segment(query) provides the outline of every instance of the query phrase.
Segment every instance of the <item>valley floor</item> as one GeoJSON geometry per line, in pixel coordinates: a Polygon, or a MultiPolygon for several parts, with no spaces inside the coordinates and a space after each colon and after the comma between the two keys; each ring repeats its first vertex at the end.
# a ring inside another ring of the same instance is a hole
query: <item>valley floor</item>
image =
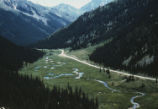
{"type": "Polygon", "coordinates": [[[128,77],[112,72],[111,71],[110,76],[104,71],[88,65],[78,62],[66,57],[62,56],[61,51],[62,50],[43,50],[47,53],[46,54],[43,58],[32,64],[29,64],[23,67],[24,68],[19,71],[20,74],[25,75],[31,75],[34,77],[38,77],[44,82],[47,87],[52,88],[53,88],[53,84],[61,87],[66,88],[67,84],[68,84],[74,88],[77,87],[82,88],[83,91],[89,95],[89,97],[94,98],[98,97],[99,105],[99,109],[137,109],[135,108],[144,109],[157,109],[158,105],[158,85],[156,85],[155,81],[145,80],[137,78],[136,78],[132,81],[127,82],[126,78],[128,77]],[[59,56],[60,53],[61,55],[59,56]]]}

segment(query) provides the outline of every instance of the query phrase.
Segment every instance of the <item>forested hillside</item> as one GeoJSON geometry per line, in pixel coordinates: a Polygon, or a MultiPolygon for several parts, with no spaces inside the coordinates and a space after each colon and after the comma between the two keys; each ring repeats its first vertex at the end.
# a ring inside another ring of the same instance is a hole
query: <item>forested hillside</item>
{"type": "Polygon", "coordinates": [[[1,51],[0,56],[0,69],[4,69],[13,71],[17,71],[24,63],[31,63],[37,60],[39,57],[43,56],[44,53],[41,52],[33,49],[23,48],[25,47],[19,47],[5,39],[1,37],[0,38],[0,47],[1,51]]]}
{"type": "Polygon", "coordinates": [[[140,16],[141,18],[139,22],[137,22],[133,28],[129,30],[124,29],[124,31],[120,31],[120,32],[110,43],[105,45],[102,47],[96,49],[94,53],[90,56],[90,59],[96,62],[102,63],[106,66],[110,66],[117,69],[125,69],[130,71],[134,73],[135,72],[147,72],[145,73],[151,76],[155,76],[157,74],[158,70],[157,66],[158,64],[158,30],[158,10],[157,6],[158,2],[153,0],[153,3],[149,5],[146,9],[145,14],[140,16]]]}
{"type": "Polygon", "coordinates": [[[158,2],[157,0],[118,0],[107,5],[99,8],[94,11],[87,13],[82,16],[75,22],[66,28],[59,31],[52,35],[48,40],[42,41],[38,43],[37,47],[42,48],[61,48],[70,47],[73,49],[77,49],[87,47],[87,46],[99,43],[108,39],[113,39],[109,44],[107,44],[103,47],[97,49],[90,57],[90,59],[96,62],[102,63],[106,66],[109,66],[118,69],[124,69],[129,70],[132,72],[149,72],[146,74],[150,75],[155,76],[157,71],[158,71],[156,66],[158,61],[157,56],[158,56],[157,52],[158,44],[157,46],[158,40],[158,35],[157,31],[158,27],[158,10],[157,6],[158,2]]]}
{"type": "Polygon", "coordinates": [[[143,17],[151,14],[146,12],[147,11],[151,11],[155,9],[156,10],[155,4],[157,4],[157,0],[119,0],[99,8],[91,12],[85,14],[79,17],[80,18],[69,26],[55,33],[49,38],[43,41],[39,42],[36,46],[36,47],[41,48],[57,48],[68,47],[72,47],[72,49],[77,49],[85,47],[87,47],[87,45],[92,45],[106,40],[107,39],[113,39],[113,38],[118,36],[124,32],[127,32],[133,30],[136,26],[137,28],[137,24],[143,22],[141,21],[146,19],[143,17]]]}
{"type": "Polygon", "coordinates": [[[43,56],[44,53],[41,52],[33,49],[28,49],[23,47],[19,47],[15,45],[7,40],[1,37],[0,38],[0,47],[1,51],[0,56],[0,88],[1,86],[0,93],[0,108],[4,107],[7,109],[97,109],[98,105],[97,101],[88,99],[88,96],[79,89],[76,88],[75,92],[73,92],[71,87],[68,85],[67,89],[62,89],[55,86],[54,86],[53,90],[46,88],[44,84],[38,78],[21,75],[16,72],[21,68],[23,64],[26,64],[31,63],[35,61],[39,58],[43,56]]]}
{"type": "MultiPolygon", "coordinates": [[[[144,73],[151,76],[157,77],[158,75],[158,70],[157,66],[158,62],[158,52],[157,54],[158,48],[158,31],[157,33],[158,27],[158,9],[157,7],[158,1],[154,0],[146,0],[140,1],[142,0],[137,0],[135,7],[139,6],[139,4],[142,4],[141,8],[142,12],[141,13],[137,13],[138,19],[130,18],[136,21],[134,22],[136,23],[132,23],[125,28],[123,30],[119,30],[119,32],[114,36],[116,36],[110,43],[103,46],[104,47],[97,48],[94,52],[90,57],[90,59],[98,63],[102,63],[103,64],[107,67],[111,67],[117,69],[121,69],[129,71],[132,73],[144,73]]],[[[134,6],[134,0],[129,4],[134,6]]],[[[123,22],[126,22],[125,18],[123,22]]]]}

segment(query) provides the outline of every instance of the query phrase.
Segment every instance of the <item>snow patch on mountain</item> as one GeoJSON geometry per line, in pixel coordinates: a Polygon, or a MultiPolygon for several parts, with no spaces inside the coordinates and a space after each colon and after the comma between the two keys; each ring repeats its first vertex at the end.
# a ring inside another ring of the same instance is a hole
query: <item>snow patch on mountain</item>
{"type": "Polygon", "coordinates": [[[71,22],[72,22],[78,18],[81,14],[80,10],[77,9],[69,5],[65,4],[60,4],[56,6],[52,8],[51,7],[51,12],[52,12],[58,16],[61,17],[65,18],[71,22]]]}
{"type": "Polygon", "coordinates": [[[137,65],[142,66],[142,67],[150,64],[153,62],[154,62],[154,56],[147,55],[145,56],[141,59],[141,60],[137,62],[137,65]]]}
{"type": "Polygon", "coordinates": [[[45,17],[39,16],[35,11],[31,11],[33,12],[33,15],[31,15],[27,13],[20,11],[22,13],[26,15],[34,18],[39,21],[42,21],[47,27],[48,23],[47,24],[48,19],[45,17]]]}
{"type": "Polygon", "coordinates": [[[46,25],[48,25],[47,22],[48,19],[45,17],[43,17],[37,14],[33,9],[31,10],[30,11],[34,14],[30,14],[26,12],[19,9],[18,8],[18,7],[22,7],[26,9],[27,9],[30,2],[27,2],[27,0],[11,0],[13,1],[9,0],[0,0],[0,7],[5,10],[15,12],[19,13],[17,12],[19,12],[30,17],[32,17],[37,20],[40,21],[41,21],[46,25]]]}
{"type": "Polygon", "coordinates": [[[0,8],[4,10],[9,11],[15,12],[12,8],[6,5],[3,0],[0,0],[0,8]]]}
{"type": "Polygon", "coordinates": [[[19,45],[26,45],[31,44],[48,37],[51,34],[57,30],[71,23],[70,21],[63,17],[60,17],[55,14],[52,12],[50,7],[45,7],[31,2],[26,0],[0,0],[0,13],[1,11],[0,18],[0,27],[2,28],[0,32],[1,35],[13,42],[19,45]],[[26,32],[26,34],[22,34],[25,32],[26,32]],[[14,28],[11,27],[15,26],[14,27],[14,28]]]}

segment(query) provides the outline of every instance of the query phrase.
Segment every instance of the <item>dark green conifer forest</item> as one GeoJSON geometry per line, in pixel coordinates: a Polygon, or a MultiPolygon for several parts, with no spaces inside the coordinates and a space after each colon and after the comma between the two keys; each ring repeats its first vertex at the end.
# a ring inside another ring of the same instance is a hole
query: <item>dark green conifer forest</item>
{"type": "Polygon", "coordinates": [[[98,101],[93,99],[89,99],[87,94],[86,94],[80,89],[76,88],[74,92],[71,87],[71,86],[68,85],[66,89],[62,89],[62,88],[56,86],[51,90],[45,86],[41,80],[40,79],[22,75],[18,74],[18,70],[23,66],[23,64],[31,63],[35,61],[44,55],[44,53],[43,52],[32,49],[25,48],[23,47],[19,47],[13,44],[7,40],[1,37],[0,38],[0,50],[1,48],[0,57],[0,107],[4,107],[7,109],[97,109],[98,105],[98,101]]]}

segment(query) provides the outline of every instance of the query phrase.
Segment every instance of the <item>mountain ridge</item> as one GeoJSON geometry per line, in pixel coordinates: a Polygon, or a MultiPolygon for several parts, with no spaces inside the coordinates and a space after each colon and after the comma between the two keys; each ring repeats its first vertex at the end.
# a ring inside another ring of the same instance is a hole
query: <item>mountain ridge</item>
{"type": "Polygon", "coordinates": [[[63,27],[71,23],[70,21],[66,20],[66,19],[56,15],[56,14],[51,12],[49,8],[44,7],[25,0],[21,1],[22,0],[7,1],[9,0],[1,0],[0,7],[1,15],[0,22],[0,26],[3,30],[0,31],[0,34],[2,34],[2,36],[7,36],[6,38],[15,43],[19,45],[26,45],[34,43],[47,37],[52,33],[58,29],[63,27]],[[13,17],[8,17],[8,16],[12,16],[13,17]]]}

